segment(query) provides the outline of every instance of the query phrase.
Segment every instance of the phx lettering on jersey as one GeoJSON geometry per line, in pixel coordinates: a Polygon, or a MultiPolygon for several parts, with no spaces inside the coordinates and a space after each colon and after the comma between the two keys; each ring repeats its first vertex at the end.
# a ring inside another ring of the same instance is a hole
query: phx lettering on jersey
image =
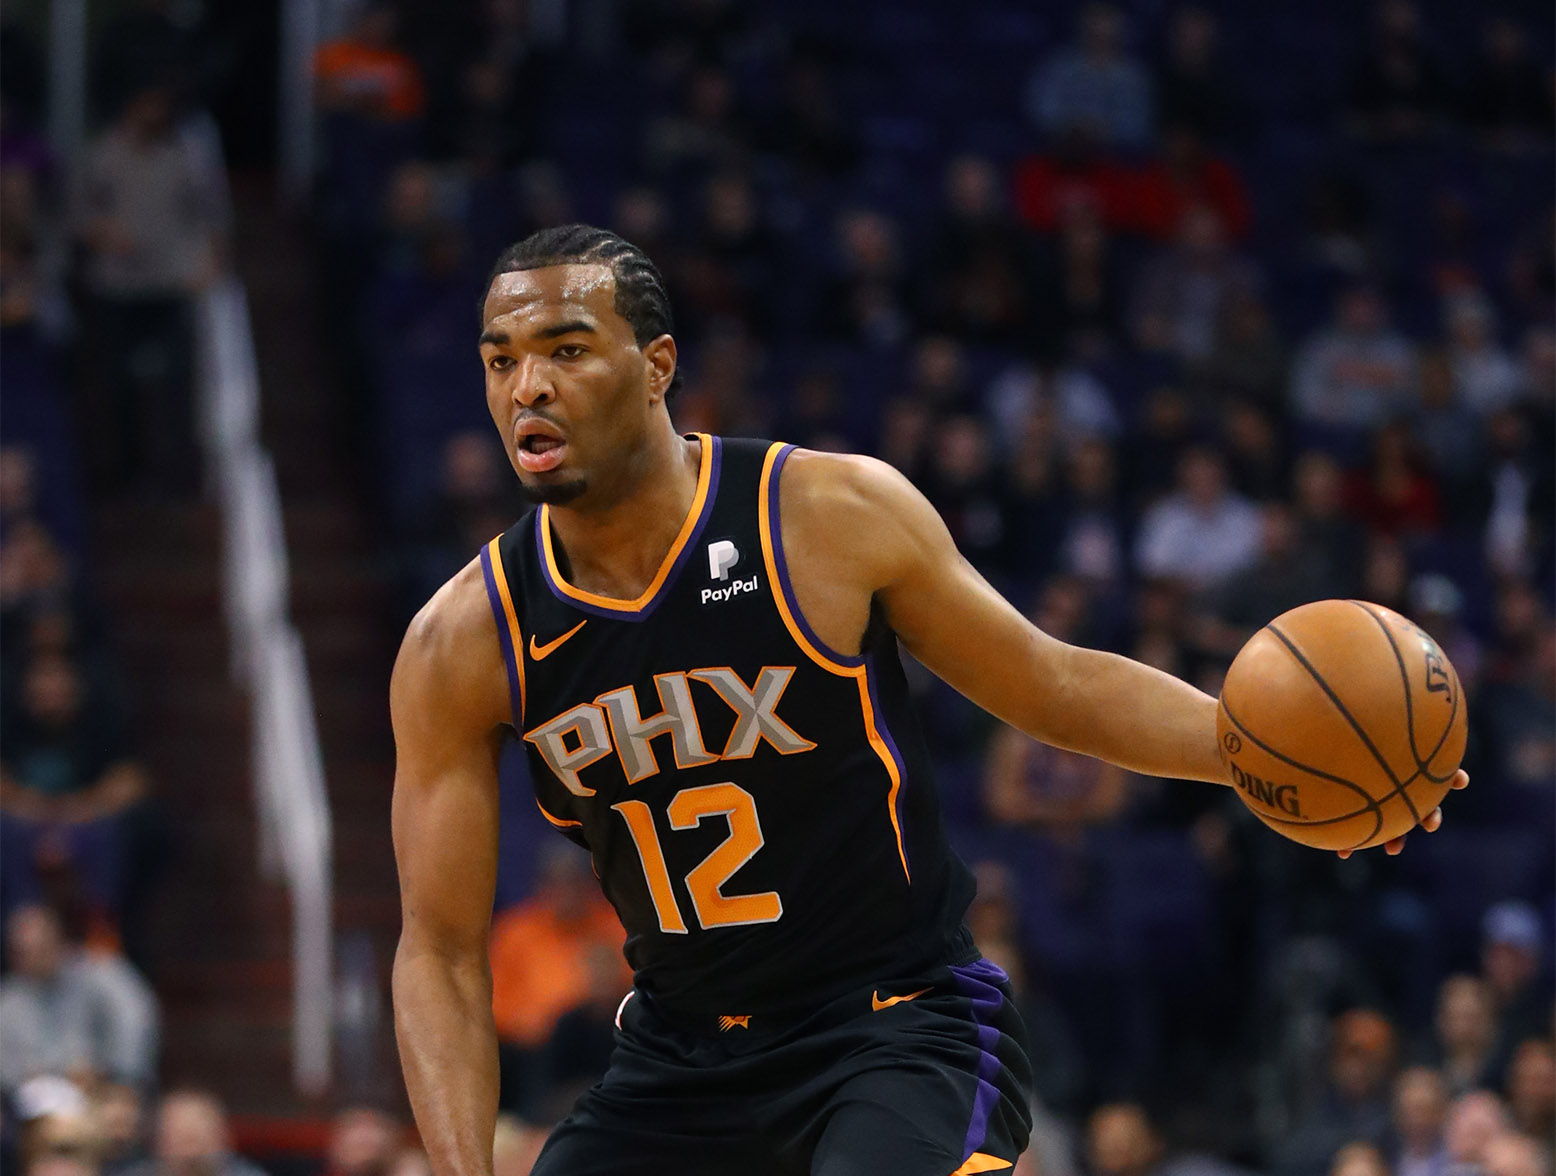
{"type": "Polygon", "coordinates": [[[677,769],[683,769],[724,760],[750,758],[764,740],[784,756],[810,751],[817,745],[796,732],[776,714],[777,706],[796,668],[792,666],[764,667],[750,687],[728,666],[654,675],[661,712],[644,719],[631,684],[599,695],[593,702],[576,706],[525,733],[524,739],[534,745],[554,774],[574,795],[593,796],[597,790],[582,783],[581,772],[614,752],[629,785],[658,774],[660,767],[650,740],[669,735],[677,769]],[[735,713],[736,719],[722,752],[713,753],[705,746],[691,684],[701,683],[735,713]]]}

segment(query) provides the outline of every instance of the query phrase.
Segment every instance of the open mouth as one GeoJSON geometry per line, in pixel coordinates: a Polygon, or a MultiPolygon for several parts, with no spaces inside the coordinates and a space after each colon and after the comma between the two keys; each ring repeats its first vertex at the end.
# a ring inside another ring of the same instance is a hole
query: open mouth
{"type": "Polygon", "coordinates": [[[528,472],[537,473],[548,471],[557,467],[562,461],[567,444],[563,439],[547,432],[533,431],[523,431],[516,439],[516,455],[521,468],[528,472]]]}

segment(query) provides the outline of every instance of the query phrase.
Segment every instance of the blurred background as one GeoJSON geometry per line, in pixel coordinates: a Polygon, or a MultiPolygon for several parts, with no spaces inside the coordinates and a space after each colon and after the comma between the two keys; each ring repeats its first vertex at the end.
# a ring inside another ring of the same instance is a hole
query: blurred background
{"type": "MultiPolygon", "coordinates": [[[[1454,661],[1470,699],[1472,790],[1450,798],[1443,832],[1345,861],[1281,841],[1220,788],[1140,779],[1006,731],[911,666],[955,842],[980,879],[970,921],[985,951],[1012,974],[1032,1033],[1040,1107],[1025,1176],[1274,1173],[1278,1176],[1549,1176],[1556,1097],[1552,962],[1556,771],[1552,8],[1547,2],[1054,0],[398,0],[10,0],[0,32],[0,858],[0,1082],[5,1170],[51,1176],[423,1176],[394,1055],[386,981],[399,921],[387,815],[393,768],[386,677],[404,623],[432,591],[525,508],[483,409],[475,306],[495,253],[536,228],[580,219],[608,226],[647,249],[670,282],[687,385],[674,409],[678,426],[878,454],[908,473],[944,515],[967,558],[1049,633],[1134,656],[1213,691],[1239,644],[1269,617],[1312,598],[1357,595],[1398,609],[1431,631],[1454,661]]],[[[503,1070],[498,1176],[523,1176],[544,1133],[604,1065],[624,976],[620,930],[581,860],[535,812],[520,756],[504,761],[503,859],[492,948],[503,1070]]]]}

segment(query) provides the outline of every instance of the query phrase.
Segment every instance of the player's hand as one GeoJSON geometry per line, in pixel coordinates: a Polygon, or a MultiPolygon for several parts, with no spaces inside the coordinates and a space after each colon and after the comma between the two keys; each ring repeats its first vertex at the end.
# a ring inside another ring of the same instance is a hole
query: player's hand
{"type": "MultiPolygon", "coordinates": [[[[1443,822],[1441,806],[1435,808],[1421,820],[1420,827],[1427,833],[1435,832],[1443,822]]],[[[1392,856],[1399,854],[1404,848],[1406,834],[1385,842],[1383,847],[1387,855],[1392,856]]],[[[1450,789],[1459,790],[1468,786],[1469,778],[1467,773],[1461,769],[1455,775],[1450,784],[1450,789]]],[[[1337,855],[1342,859],[1348,858],[1354,850],[1340,850],[1337,855]]]]}

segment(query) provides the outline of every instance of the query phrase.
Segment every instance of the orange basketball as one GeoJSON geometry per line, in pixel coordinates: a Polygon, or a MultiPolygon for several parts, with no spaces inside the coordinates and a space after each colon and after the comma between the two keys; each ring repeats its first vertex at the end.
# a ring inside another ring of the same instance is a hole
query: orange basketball
{"type": "Polygon", "coordinates": [[[1362,601],[1325,600],[1287,611],[1246,642],[1228,671],[1218,707],[1218,732],[1240,798],[1255,815],[1285,837],[1315,848],[1335,850],[1372,847],[1409,831],[1442,800],[1464,754],[1467,730],[1465,702],[1455,670],[1431,636],[1388,608],[1362,601]]]}

